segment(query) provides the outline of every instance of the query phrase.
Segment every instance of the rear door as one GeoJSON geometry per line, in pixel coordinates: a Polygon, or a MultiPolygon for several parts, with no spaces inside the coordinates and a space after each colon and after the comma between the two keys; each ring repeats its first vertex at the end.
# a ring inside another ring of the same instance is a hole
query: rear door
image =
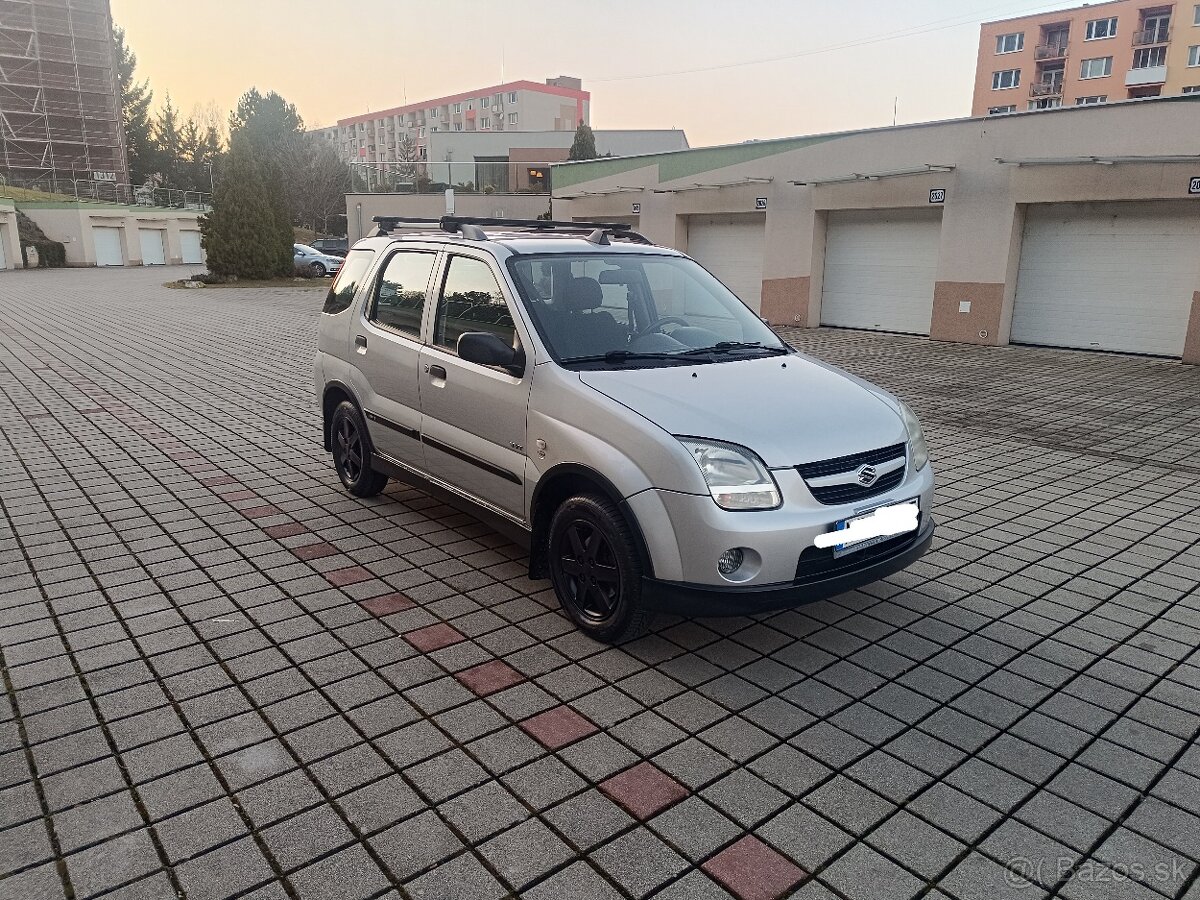
{"type": "Polygon", "coordinates": [[[351,345],[355,366],[352,376],[374,448],[396,461],[421,471],[426,469],[421,439],[422,417],[419,398],[418,368],[421,352],[422,321],[432,277],[438,258],[436,247],[407,247],[389,252],[379,267],[368,297],[352,326],[351,345]]]}
{"type": "Polygon", "coordinates": [[[495,261],[486,254],[477,255],[457,248],[447,252],[442,264],[436,308],[420,368],[422,428],[426,465],[431,474],[524,521],[524,473],[528,402],[533,373],[532,345],[514,313],[516,299],[508,295],[495,261]],[[521,377],[500,369],[461,361],[456,352],[458,337],[465,332],[491,331],[513,346],[524,346],[529,357],[521,377]]]}

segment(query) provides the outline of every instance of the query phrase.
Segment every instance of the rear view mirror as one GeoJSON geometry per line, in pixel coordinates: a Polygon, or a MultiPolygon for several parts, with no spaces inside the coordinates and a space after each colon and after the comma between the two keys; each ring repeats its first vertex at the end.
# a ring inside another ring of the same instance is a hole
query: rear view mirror
{"type": "Polygon", "coordinates": [[[460,358],[466,361],[487,366],[501,367],[518,377],[523,374],[525,361],[524,352],[507,344],[495,334],[488,332],[468,332],[460,335],[457,345],[457,351],[460,358]]]}

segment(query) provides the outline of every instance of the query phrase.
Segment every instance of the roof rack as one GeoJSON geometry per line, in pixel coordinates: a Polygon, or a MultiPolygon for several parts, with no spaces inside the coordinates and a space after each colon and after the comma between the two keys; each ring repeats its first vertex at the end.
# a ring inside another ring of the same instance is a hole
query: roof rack
{"type": "Polygon", "coordinates": [[[500,227],[517,228],[535,233],[565,233],[582,234],[587,241],[602,245],[609,244],[609,236],[624,238],[638,243],[647,244],[653,243],[625,223],[613,223],[582,221],[476,217],[445,215],[439,217],[376,216],[372,219],[378,226],[378,235],[390,234],[398,225],[421,225],[434,226],[448,233],[460,233],[468,240],[489,240],[483,227],[500,227]]]}

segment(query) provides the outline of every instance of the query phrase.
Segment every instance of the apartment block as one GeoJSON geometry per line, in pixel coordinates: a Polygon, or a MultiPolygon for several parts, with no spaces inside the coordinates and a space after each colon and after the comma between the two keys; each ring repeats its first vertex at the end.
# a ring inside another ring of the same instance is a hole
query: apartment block
{"type": "Polygon", "coordinates": [[[1155,3],[1144,0],[1114,0],[1060,11],[985,23],[981,28],[972,115],[982,116],[1200,92],[1200,2],[1155,3]]]}
{"type": "Polygon", "coordinates": [[[333,143],[348,162],[383,164],[406,161],[404,144],[411,146],[418,160],[429,159],[430,135],[443,133],[556,131],[573,132],[580,123],[590,123],[590,93],[582,89],[581,79],[560,75],[541,84],[530,81],[515,81],[338,120],[337,125],[313,130],[309,133],[333,143]]]}

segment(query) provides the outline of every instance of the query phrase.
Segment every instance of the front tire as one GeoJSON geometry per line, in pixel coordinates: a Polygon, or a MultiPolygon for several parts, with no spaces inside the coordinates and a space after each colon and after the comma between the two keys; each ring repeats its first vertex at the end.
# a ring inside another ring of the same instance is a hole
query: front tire
{"type": "Polygon", "coordinates": [[[356,406],[351,401],[343,401],[336,408],[331,419],[330,430],[334,467],[345,488],[354,496],[369,497],[379,494],[387,484],[388,477],[371,469],[371,452],[369,448],[369,440],[363,419],[356,406]]]}
{"type": "Polygon", "coordinates": [[[309,267],[314,278],[324,278],[326,274],[326,268],[320,263],[312,263],[309,267]]]}
{"type": "Polygon", "coordinates": [[[597,640],[611,644],[632,637],[647,629],[653,616],[640,605],[643,568],[629,525],[614,504],[599,495],[578,495],[565,500],[554,513],[549,527],[548,558],[551,580],[563,609],[582,631],[597,640]]]}

